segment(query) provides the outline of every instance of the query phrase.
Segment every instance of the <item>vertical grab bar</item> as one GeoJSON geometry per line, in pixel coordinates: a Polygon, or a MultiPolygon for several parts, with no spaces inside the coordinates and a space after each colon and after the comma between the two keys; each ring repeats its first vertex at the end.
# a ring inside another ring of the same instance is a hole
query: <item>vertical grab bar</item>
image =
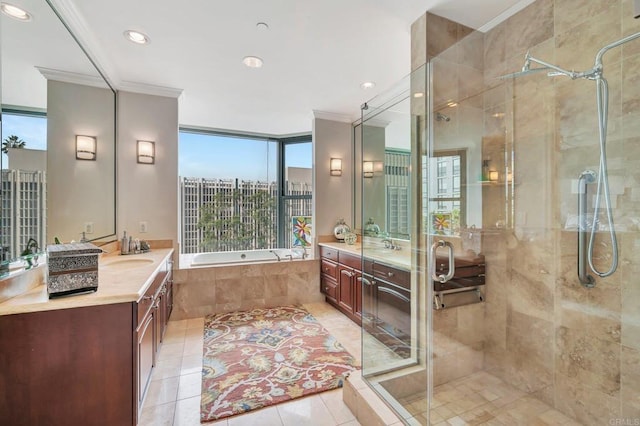
{"type": "MultiPolygon", "coordinates": [[[[587,184],[595,182],[596,178],[596,173],[591,170],[585,170],[580,175],[578,181],[578,256],[577,260],[578,272],[578,277],[580,282],[584,287],[591,288],[595,287],[595,281],[593,277],[587,273],[589,250],[587,241],[588,231],[587,227],[588,223],[587,216],[587,184]]],[[[592,232],[596,232],[592,228],[592,232]]]]}
{"type": "Polygon", "coordinates": [[[431,261],[433,266],[432,279],[441,283],[444,283],[450,280],[454,276],[455,270],[455,261],[453,249],[453,245],[449,242],[441,240],[433,243],[431,247],[430,253],[431,261]],[[446,247],[448,250],[449,266],[449,270],[447,274],[437,275],[435,271],[435,266],[437,263],[436,252],[438,247],[446,247]]]}

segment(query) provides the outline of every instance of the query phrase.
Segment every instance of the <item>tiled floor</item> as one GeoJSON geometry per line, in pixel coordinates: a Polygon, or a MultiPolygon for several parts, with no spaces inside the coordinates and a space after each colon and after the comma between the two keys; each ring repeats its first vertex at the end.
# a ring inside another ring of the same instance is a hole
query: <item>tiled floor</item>
{"type": "MultiPolygon", "coordinates": [[[[177,426],[200,425],[201,370],[202,360],[204,318],[190,320],[170,321],[160,350],[158,363],[153,373],[144,405],[139,425],[152,426],[177,426]]],[[[215,422],[203,423],[207,425],[223,425],[234,426],[251,425],[272,426],[304,425],[331,426],[342,425],[355,426],[359,424],[342,399],[342,389],[337,389],[285,403],[215,422]]],[[[305,307],[357,360],[361,359],[360,336],[360,328],[354,323],[326,303],[304,305],[305,307]]]]}
{"type": "MultiPolygon", "coordinates": [[[[434,388],[433,406],[431,416],[431,425],[439,426],[462,425],[534,425],[538,426],[551,425],[573,426],[581,424],[572,420],[539,400],[528,395],[505,383],[498,378],[486,372],[479,372],[434,388]]],[[[423,393],[414,397],[405,398],[399,401],[414,417],[417,422],[422,425],[429,424],[426,417],[427,404],[423,393]]]]}

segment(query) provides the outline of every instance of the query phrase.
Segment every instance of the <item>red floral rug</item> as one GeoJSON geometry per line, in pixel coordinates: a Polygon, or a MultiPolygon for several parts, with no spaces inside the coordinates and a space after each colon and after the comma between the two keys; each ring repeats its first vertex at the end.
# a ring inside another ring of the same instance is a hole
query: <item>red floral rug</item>
{"type": "Polygon", "coordinates": [[[313,316],[301,307],[288,306],[275,308],[256,309],[249,311],[210,315],[205,318],[201,411],[201,421],[210,421],[250,411],[308,395],[341,387],[346,376],[356,368],[354,358],[344,350],[341,344],[322,327],[313,316]]]}

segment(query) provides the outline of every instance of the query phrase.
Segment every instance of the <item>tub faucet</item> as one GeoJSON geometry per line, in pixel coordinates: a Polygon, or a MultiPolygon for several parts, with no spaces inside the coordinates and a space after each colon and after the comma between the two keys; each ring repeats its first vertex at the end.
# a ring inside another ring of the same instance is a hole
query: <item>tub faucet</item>
{"type": "Polygon", "coordinates": [[[277,257],[279,263],[281,261],[281,257],[273,250],[269,250],[269,252],[273,254],[277,257]]]}

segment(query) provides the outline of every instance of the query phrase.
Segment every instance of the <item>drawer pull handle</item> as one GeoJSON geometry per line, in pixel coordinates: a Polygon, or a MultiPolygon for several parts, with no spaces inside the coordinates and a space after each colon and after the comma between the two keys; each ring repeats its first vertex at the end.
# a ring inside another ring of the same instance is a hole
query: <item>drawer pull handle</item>
{"type": "Polygon", "coordinates": [[[151,300],[155,297],[151,296],[145,296],[141,299],[144,300],[151,300]]]}
{"type": "Polygon", "coordinates": [[[392,276],[393,278],[394,274],[393,272],[389,272],[388,271],[387,276],[391,278],[392,276]]]}

